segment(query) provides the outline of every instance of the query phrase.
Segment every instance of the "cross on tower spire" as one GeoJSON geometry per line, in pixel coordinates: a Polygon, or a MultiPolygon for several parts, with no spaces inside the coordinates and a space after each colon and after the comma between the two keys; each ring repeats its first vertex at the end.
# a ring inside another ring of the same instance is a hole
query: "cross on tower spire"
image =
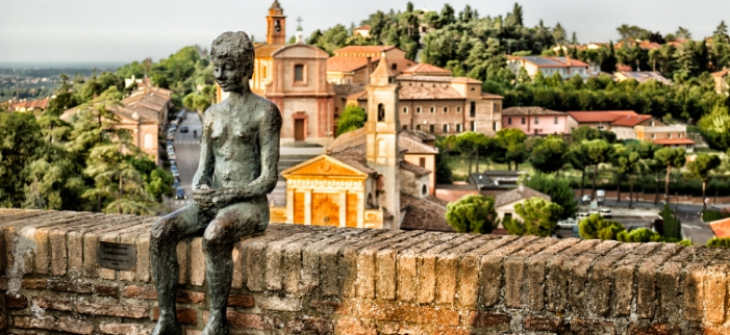
{"type": "Polygon", "coordinates": [[[300,31],[302,30],[302,26],[301,24],[303,20],[300,15],[296,20],[298,22],[298,26],[297,30],[300,31]]]}

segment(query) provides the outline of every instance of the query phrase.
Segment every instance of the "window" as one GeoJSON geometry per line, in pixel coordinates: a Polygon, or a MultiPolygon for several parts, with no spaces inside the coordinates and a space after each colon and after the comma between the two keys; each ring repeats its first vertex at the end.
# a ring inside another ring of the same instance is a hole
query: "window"
{"type": "Polygon", "coordinates": [[[397,68],[397,63],[396,65],[395,63],[391,65],[391,69],[394,70],[398,69],[397,68]]]}
{"type": "Polygon", "coordinates": [[[419,105],[417,108],[416,106],[416,112],[417,114],[421,114],[422,109],[421,108],[419,105]]]}
{"type": "Polygon", "coordinates": [[[656,138],[656,135],[655,134],[651,134],[651,138],[654,139],[656,138]]]}
{"type": "Polygon", "coordinates": [[[473,100],[470,104],[470,115],[471,117],[475,117],[476,111],[476,104],[473,100]]]}
{"type": "Polygon", "coordinates": [[[295,82],[303,82],[304,80],[304,65],[300,64],[296,64],[294,68],[294,76],[295,82]]]}
{"type": "Polygon", "coordinates": [[[419,166],[424,167],[426,167],[426,158],[424,157],[420,157],[419,160],[419,166]]]}
{"type": "Polygon", "coordinates": [[[378,104],[378,115],[377,113],[378,122],[382,122],[385,121],[385,109],[383,104],[381,103],[382,104],[378,104]]]}
{"type": "Polygon", "coordinates": [[[447,106],[444,106],[443,108],[443,112],[446,113],[448,113],[449,109],[447,106]]]}
{"type": "Polygon", "coordinates": [[[433,107],[430,107],[429,111],[431,112],[429,113],[433,113],[431,114],[435,113],[435,107],[431,106],[433,107]]]}
{"type": "Polygon", "coordinates": [[[443,133],[448,133],[449,131],[449,125],[447,124],[443,124],[443,133]]]}
{"type": "Polygon", "coordinates": [[[678,138],[681,138],[679,139],[683,138],[683,134],[682,133],[678,133],[678,138]]]}
{"type": "Polygon", "coordinates": [[[527,118],[523,117],[521,119],[521,124],[524,125],[526,124],[526,119],[527,118]]]}
{"type": "Polygon", "coordinates": [[[435,127],[432,123],[430,126],[429,124],[429,131],[430,133],[434,133],[435,131],[435,127]]]}
{"type": "Polygon", "coordinates": [[[408,125],[402,125],[402,130],[408,130],[408,125]]]}
{"type": "Polygon", "coordinates": [[[558,117],[555,117],[554,120],[554,124],[557,125],[558,123],[558,117]]]}
{"type": "Polygon", "coordinates": [[[655,121],[652,120],[650,124],[651,127],[654,127],[655,125],[655,121]]]}
{"type": "Polygon", "coordinates": [[[476,131],[476,123],[475,121],[471,121],[471,131],[476,131]]]}
{"type": "Polygon", "coordinates": [[[421,125],[416,125],[416,130],[420,131],[421,129],[421,125]]]}
{"type": "Polygon", "coordinates": [[[470,89],[471,91],[475,91],[476,90],[475,87],[471,87],[470,89]]]}
{"type": "Polygon", "coordinates": [[[422,185],[422,195],[425,196],[428,194],[428,187],[426,185],[422,185]]]}
{"type": "Polygon", "coordinates": [[[498,127],[498,122],[493,122],[493,130],[496,131],[497,131],[499,126],[498,127]]]}
{"type": "Polygon", "coordinates": [[[456,127],[456,131],[457,133],[461,133],[463,130],[463,125],[461,124],[457,124],[456,127]]]}
{"type": "Polygon", "coordinates": [[[671,139],[672,137],[672,133],[668,133],[668,139],[671,139]]]}
{"type": "Polygon", "coordinates": [[[403,107],[403,114],[408,114],[408,107],[403,107]]]}
{"type": "Polygon", "coordinates": [[[494,103],[493,108],[494,111],[496,112],[500,112],[501,110],[501,105],[498,103],[494,103]]]}
{"type": "Polygon", "coordinates": [[[536,125],[539,124],[539,117],[535,117],[534,122],[536,125]]]}
{"type": "Polygon", "coordinates": [[[512,120],[511,117],[508,117],[507,121],[508,125],[511,125],[512,124],[512,120]]]}
{"type": "Polygon", "coordinates": [[[459,113],[461,113],[461,106],[457,106],[456,108],[456,112],[459,113]]]}

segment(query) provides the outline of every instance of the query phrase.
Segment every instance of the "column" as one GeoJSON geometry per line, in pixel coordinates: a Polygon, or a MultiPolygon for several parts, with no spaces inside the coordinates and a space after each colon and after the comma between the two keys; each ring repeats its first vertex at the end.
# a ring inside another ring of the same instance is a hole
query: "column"
{"type": "Polygon", "coordinates": [[[310,189],[305,191],[304,210],[305,208],[304,221],[304,225],[311,225],[312,217],[312,190],[310,189]]]}
{"type": "Polygon", "coordinates": [[[291,223],[290,224],[294,223],[294,210],[295,206],[294,201],[294,190],[293,186],[287,186],[286,205],[286,217],[287,223],[291,223]]]}
{"type": "Polygon", "coordinates": [[[346,227],[347,215],[346,208],[347,210],[347,191],[342,189],[339,193],[339,215],[340,219],[339,226],[342,228],[346,227]]]}
{"type": "Polygon", "coordinates": [[[363,228],[364,226],[364,210],[365,206],[364,201],[364,192],[358,192],[357,195],[357,227],[359,228],[363,228]]]}

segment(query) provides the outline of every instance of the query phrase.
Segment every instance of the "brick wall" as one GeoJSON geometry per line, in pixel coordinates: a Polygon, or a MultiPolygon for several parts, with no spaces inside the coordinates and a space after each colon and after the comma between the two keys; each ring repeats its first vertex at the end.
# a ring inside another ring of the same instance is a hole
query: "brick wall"
{"type": "MultiPolygon", "coordinates": [[[[235,334],[728,334],[728,278],[730,254],[721,250],[656,243],[626,244],[609,241],[437,233],[432,232],[326,228],[295,225],[271,225],[265,234],[238,242],[234,251],[234,277],[228,316],[235,334]]],[[[0,332],[11,334],[148,334],[156,317],[155,291],[150,280],[148,229],[155,218],[84,213],[0,210],[0,285],[3,310],[0,320],[0,332]],[[116,271],[97,267],[96,248],[98,241],[114,241],[137,246],[136,268],[132,271],[116,271]]],[[[177,313],[188,334],[199,334],[207,318],[207,293],[200,239],[192,239],[177,246],[181,266],[177,313]]]]}

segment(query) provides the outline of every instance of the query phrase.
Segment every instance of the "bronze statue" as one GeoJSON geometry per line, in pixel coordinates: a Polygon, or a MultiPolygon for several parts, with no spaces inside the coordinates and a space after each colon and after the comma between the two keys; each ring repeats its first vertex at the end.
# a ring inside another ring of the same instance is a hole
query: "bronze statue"
{"type": "Polygon", "coordinates": [[[232,250],[236,241],[245,236],[264,231],[269,223],[269,210],[266,195],[274,189],[278,178],[279,140],[282,121],[278,108],[275,104],[251,92],[248,82],[253,73],[254,46],[245,32],[225,32],[212,42],[211,55],[216,80],[222,89],[230,94],[227,99],[208,108],[204,115],[199,167],[192,181],[195,202],[160,219],[152,226],[150,253],[160,312],[159,320],[153,331],[152,335],[183,334],[175,313],[176,284],[179,279],[175,245],[182,239],[202,235],[210,302],[210,317],[202,335],[222,335],[230,333],[226,313],[232,278],[232,250]]]}

